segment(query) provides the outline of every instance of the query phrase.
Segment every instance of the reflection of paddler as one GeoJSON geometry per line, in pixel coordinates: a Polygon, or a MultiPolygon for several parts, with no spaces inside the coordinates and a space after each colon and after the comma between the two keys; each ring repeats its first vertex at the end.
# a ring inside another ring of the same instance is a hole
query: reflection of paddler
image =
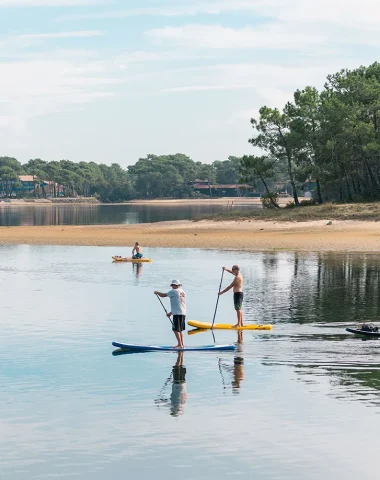
{"type": "MultiPolygon", "coordinates": [[[[240,390],[241,383],[244,378],[244,358],[241,356],[235,356],[234,359],[234,364],[232,368],[230,365],[223,364],[220,360],[219,363],[219,369],[222,376],[222,380],[224,388],[226,388],[226,386],[222,372],[221,367],[228,371],[232,374],[233,378],[231,382],[232,388],[235,393],[239,393],[239,388],[240,390]]],[[[238,352],[242,353],[243,336],[243,332],[238,330],[237,332],[237,336],[238,352]]]]}
{"type": "Polygon", "coordinates": [[[232,382],[232,386],[235,390],[236,389],[240,388],[240,384],[241,382],[244,378],[244,359],[241,357],[235,357],[234,360],[234,364],[233,373],[234,379],[232,382]]]}
{"type": "Polygon", "coordinates": [[[132,263],[133,269],[134,271],[136,267],[136,277],[141,275],[142,271],[142,265],[143,267],[142,263],[132,263]]]}
{"type": "Polygon", "coordinates": [[[170,398],[171,402],[171,410],[170,414],[173,416],[178,416],[183,413],[184,406],[186,402],[187,395],[186,388],[186,369],[183,364],[183,352],[178,352],[178,356],[176,364],[173,367],[172,372],[173,376],[172,391],[170,398]]]}

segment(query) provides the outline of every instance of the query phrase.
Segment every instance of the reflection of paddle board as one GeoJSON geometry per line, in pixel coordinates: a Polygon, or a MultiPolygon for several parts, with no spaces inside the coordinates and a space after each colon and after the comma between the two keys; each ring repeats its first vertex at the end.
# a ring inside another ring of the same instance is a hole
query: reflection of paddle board
{"type": "Polygon", "coordinates": [[[368,336],[376,337],[380,337],[380,330],[379,332],[375,332],[358,329],[345,328],[347,329],[345,330],[351,333],[363,335],[368,336]]]}
{"type": "Polygon", "coordinates": [[[200,329],[194,328],[196,329],[188,330],[188,335],[193,335],[204,332],[208,332],[207,331],[206,329],[200,329]]]}
{"type": "MultiPolygon", "coordinates": [[[[235,327],[231,324],[214,324],[213,329],[222,329],[245,330],[272,330],[272,325],[268,324],[267,325],[253,324],[247,324],[242,327],[235,327]]],[[[186,323],[190,326],[201,329],[211,329],[212,323],[196,321],[197,320],[190,320],[186,323]]]]}
{"type": "Polygon", "coordinates": [[[210,351],[229,350],[233,350],[237,347],[234,345],[217,345],[193,346],[186,347],[182,349],[171,347],[173,346],[163,346],[147,345],[125,344],[114,342],[112,342],[112,345],[119,348],[131,350],[136,351],[171,351],[175,352],[182,351],[210,351]]]}
{"type": "Polygon", "coordinates": [[[144,258],[134,259],[131,257],[112,256],[113,261],[116,262],[125,262],[140,263],[149,262],[149,263],[153,261],[152,259],[143,257],[144,258]]]}

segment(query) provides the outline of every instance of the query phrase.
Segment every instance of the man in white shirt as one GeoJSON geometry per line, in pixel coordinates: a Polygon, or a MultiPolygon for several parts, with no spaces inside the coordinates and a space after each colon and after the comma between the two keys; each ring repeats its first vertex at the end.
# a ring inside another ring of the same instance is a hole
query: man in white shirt
{"type": "Polygon", "coordinates": [[[166,315],[170,318],[171,315],[173,315],[173,328],[172,328],[178,343],[174,348],[184,348],[184,339],[183,332],[185,329],[186,305],[186,295],[184,291],[180,288],[182,285],[178,279],[176,279],[171,281],[171,289],[167,293],[163,293],[158,291],[154,291],[154,295],[155,294],[161,297],[170,297],[171,311],[166,315]]]}

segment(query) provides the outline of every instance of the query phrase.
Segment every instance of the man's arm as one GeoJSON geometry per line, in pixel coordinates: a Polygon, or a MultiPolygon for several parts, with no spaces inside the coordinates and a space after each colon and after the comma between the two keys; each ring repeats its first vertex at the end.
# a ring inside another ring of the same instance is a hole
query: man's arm
{"type": "Polygon", "coordinates": [[[225,267],[223,267],[223,270],[229,272],[227,273],[233,274],[232,270],[229,269],[225,267]]]}
{"type": "Polygon", "coordinates": [[[159,296],[163,298],[168,296],[167,293],[163,293],[158,291],[154,291],[154,294],[159,296]]]}
{"type": "Polygon", "coordinates": [[[219,295],[221,295],[225,293],[231,289],[232,288],[233,288],[236,282],[236,278],[235,278],[230,285],[220,292],[219,291],[219,295]]]}

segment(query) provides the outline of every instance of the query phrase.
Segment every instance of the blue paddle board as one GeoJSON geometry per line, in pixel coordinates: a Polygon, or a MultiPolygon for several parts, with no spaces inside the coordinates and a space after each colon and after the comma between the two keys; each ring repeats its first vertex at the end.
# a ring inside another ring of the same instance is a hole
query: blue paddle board
{"type": "Polygon", "coordinates": [[[236,346],[231,344],[223,345],[215,345],[193,346],[185,347],[181,349],[170,346],[141,345],[133,344],[124,344],[116,342],[112,342],[112,345],[119,348],[137,351],[171,351],[175,352],[182,351],[210,351],[231,350],[235,350],[236,346]]]}

